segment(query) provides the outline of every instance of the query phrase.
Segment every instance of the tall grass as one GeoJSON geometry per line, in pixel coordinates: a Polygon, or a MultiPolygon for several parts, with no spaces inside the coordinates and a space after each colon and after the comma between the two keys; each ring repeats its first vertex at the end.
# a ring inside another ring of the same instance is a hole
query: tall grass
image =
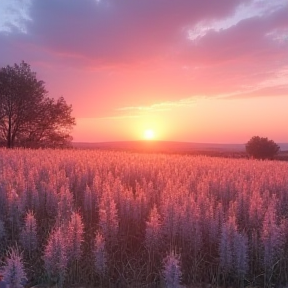
{"type": "Polygon", "coordinates": [[[77,283],[111,287],[139,287],[143,285],[154,287],[177,285],[190,285],[204,282],[214,285],[231,285],[235,287],[254,285],[265,287],[288,284],[288,162],[215,158],[196,156],[152,154],[89,150],[12,150],[0,149],[0,258],[4,259],[9,251],[7,260],[17,257],[8,249],[17,246],[23,259],[21,264],[30,284],[49,282],[65,288],[77,283]]]}

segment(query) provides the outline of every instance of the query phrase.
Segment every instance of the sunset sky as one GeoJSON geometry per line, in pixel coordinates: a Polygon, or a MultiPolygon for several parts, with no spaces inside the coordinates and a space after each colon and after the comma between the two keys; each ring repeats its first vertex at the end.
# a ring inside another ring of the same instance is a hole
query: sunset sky
{"type": "Polygon", "coordinates": [[[0,0],[0,67],[16,64],[23,60],[31,65],[32,70],[37,72],[38,79],[44,80],[50,97],[56,98],[63,96],[72,107],[77,124],[73,131],[74,141],[93,142],[143,139],[149,128],[157,140],[222,143],[245,143],[254,135],[271,138],[276,142],[288,142],[288,0],[97,0],[0,0]]]}

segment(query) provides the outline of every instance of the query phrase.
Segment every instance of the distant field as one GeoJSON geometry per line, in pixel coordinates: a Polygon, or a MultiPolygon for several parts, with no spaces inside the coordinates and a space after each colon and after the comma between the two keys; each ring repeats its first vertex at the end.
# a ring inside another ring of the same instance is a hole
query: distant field
{"type": "MultiPolygon", "coordinates": [[[[155,153],[178,154],[203,155],[223,157],[238,158],[243,158],[247,157],[245,150],[245,144],[224,144],[202,143],[179,142],[167,141],[120,141],[118,142],[105,142],[93,143],[77,142],[73,142],[73,147],[79,149],[98,149],[102,150],[123,151],[155,153]]],[[[279,145],[281,150],[279,154],[276,159],[281,160],[288,160],[288,143],[281,143],[277,145],[279,145]]]]}
{"type": "Polygon", "coordinates": [[[147,151],[179,153],[199,151],[213,151],[222,152],[226,151],[231,152],[241,152],[245,151],[245,144],[224,144],[202,143],[176,142],[168,141],[120,141],[118,142],[106,142],[92,143],[74,142],[73,145],[76,148],[82,148],[91,149],[95,148],[98,149],[105,149],[124,150],[147,151]]]}

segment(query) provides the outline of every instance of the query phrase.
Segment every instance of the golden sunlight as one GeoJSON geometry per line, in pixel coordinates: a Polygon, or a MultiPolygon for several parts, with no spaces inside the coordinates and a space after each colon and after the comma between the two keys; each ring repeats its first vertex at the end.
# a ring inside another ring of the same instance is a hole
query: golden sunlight
{"type": "Polygon", "coordinates": [[[144,137],[146,140],[150,140],[154,139],[155,135],[154,131],[152,129],[148,129],[144,131],[144,137]]]}

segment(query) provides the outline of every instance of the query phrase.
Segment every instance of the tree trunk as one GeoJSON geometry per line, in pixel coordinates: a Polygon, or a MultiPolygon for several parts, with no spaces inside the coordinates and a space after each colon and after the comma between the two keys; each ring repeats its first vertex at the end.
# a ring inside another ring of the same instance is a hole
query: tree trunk
{"type": "Polygon", "coordinates": [[[8,124],[7,139],[7,148],[12,148],[11,133],[12,135],[11,131],[12,133],[12,120],[10,114],[9,117],[8,124]]]}

